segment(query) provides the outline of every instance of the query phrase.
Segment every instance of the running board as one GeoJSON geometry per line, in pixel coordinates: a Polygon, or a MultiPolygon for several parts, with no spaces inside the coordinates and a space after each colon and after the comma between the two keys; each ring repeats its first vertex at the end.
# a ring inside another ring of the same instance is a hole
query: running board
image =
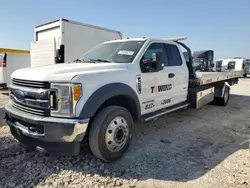
{"type": "Polygon", "coordinates": [[[190,104],[186,102],[182,102],[182,103],[177,104],[170,107],[159,110],[155,112],[150,113],[142,116],[142,122],[145,122],[159,117],[169,113],[172,112],[182,109],[183,109],[189,106],[190,104]]]}

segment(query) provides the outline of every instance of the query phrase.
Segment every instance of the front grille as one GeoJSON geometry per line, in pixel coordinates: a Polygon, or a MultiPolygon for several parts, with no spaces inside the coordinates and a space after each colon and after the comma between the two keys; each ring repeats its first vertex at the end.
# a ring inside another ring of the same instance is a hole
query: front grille
{"type": "Polygon", "coordinates": [[[20,79],[13,79],[12,82],[14,85],[26,87],[37,88],[48,89],[50,88],[50,84],[49,82],[37,81],[22,80],[20,79]]]}
{"type": "Polygon", "coordinates": [[[50,111],[47,109],[48,110],[44,109],[38,109],[25,106],[20,104],[14,103],[13,102],[13,107],[21,111],[32,114],[42,116],[48,116],[50,115],[50,111]]]}
{"type": "Polygon", "coordinates": [[[12,84],[10,87],[10,97],[12,101],[13,107],[21,111],[32,114],[42,116],[50,116],[50,83],[48,82],[36,81],[22,80],[18,79],[14,79],[12,80],[12,84]]]}

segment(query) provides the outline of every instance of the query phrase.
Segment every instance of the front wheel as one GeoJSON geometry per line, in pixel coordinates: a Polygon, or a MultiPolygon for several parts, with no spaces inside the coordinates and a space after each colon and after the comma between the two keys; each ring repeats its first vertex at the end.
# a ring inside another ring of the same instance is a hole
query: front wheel
{"type": "Polygon", "coordinates": [[[89,142],[90,148],[93,154],[97,157],[107,162],[115,160],[119,158],[125,153],[129,146],[132,139],[134,126],[133,120],[131,114],[125,108],[117,106],[108,106],[100,111],[96,116],[93,121],[90,128],[89,138],[89,142]]]}

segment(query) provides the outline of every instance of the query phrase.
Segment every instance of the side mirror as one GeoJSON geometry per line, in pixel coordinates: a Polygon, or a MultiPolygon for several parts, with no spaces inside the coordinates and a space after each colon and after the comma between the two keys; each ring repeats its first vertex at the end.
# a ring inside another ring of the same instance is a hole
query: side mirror
{"type": "Polygon", "coordinates": [[[156,72],[160,70],[163,70],[164,65],[164,61],[163,56],[162,54],[152,53],[152,57],[147,59],[142,59],[141,64],[142,65],[141,68],[143,71],[144,72],[156,72]]]}
{"type": "Polygon", "coordinates": [[[163,54],[161,53],[153,53],[152,56],[152,62],[155,63],[156,67],[156,69],[157,71],[162,70],[163,70],[164,65],[164,61],[163,54]]]}

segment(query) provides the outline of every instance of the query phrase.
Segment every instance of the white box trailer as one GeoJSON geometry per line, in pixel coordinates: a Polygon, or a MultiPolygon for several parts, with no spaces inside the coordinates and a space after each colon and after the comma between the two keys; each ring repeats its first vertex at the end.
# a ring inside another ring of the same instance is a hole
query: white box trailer
{"type": "Polygon", "coordinates": [[[30,46],[31,56],[31,67],[51,64],[72,62],[76,59],[82,54],[98,44],[106,41],[123,38],[121,32],[97,26],[81,23],[65,19],[60,19],[42,25],[36,26],[34,30],[34,42],[32,42],[30,46]]]}
{"type": "Polygon", "coordinates": [[[14,49],[4,48],[0,48],[0,87],[4,88],[9,86],[11,83],[11,74],[16,70],[24,68],[30,67],[30,51],[26,50],[14,49]]]}

